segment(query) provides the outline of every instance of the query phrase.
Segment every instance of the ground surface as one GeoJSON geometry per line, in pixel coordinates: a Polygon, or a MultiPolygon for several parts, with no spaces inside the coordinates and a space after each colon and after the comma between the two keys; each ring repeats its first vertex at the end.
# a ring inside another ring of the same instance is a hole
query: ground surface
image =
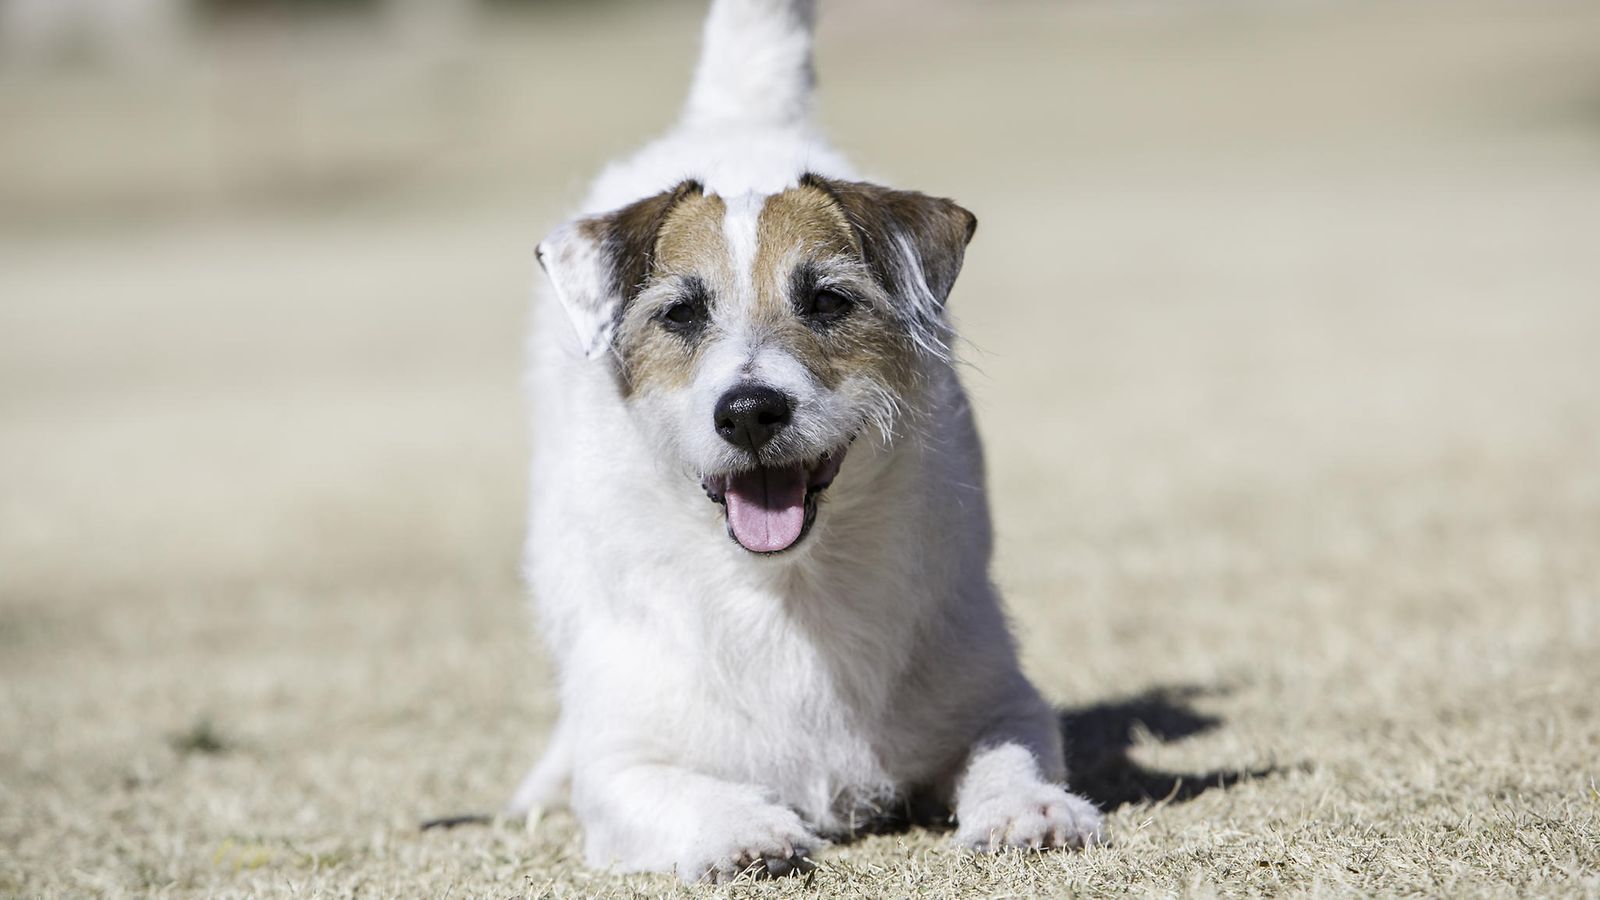
{"type": "MultiPolygon", "coordinates": [[[[954,300],[988,443],[1005,585],[1032,675],[1065,710],[1080,787],[1109,808],[1113,846],[1075,855],[969,857],[922,830],[827,851],[812,881],[725,888],[725,894],[847,896],[1238,894],[1600,895],[1600,42],[1600,7],[1590,4],[1205,5],[917,6],[871,2],[834,11],[822,55],[825,120],[870,170],[965,201],[983,222],[954,300]]],[[[423,816],[493,808],[534,757],[554,712],[547,672],[530,644],[515,571],[524,485],[517,376],[530,250],[599,163],[666,120],[689,64],[695,12],[605,5],[605,15],[505,23],[423,65],[392,49],[343,52],[340,32],[228,34],[196,64],[131,76],[7,77],[0,90],[0,590],[0,895],[624,896],[680,894],[672,879],[584,871],[573,822],[559,814],[532,838],[509,826],[418,832],[423,816]]]]}

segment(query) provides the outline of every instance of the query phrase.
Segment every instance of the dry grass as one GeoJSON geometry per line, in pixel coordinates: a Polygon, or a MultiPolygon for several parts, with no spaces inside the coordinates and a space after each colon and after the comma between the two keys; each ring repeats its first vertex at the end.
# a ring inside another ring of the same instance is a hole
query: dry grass
{"type": "MultiPolygon", "coordinates": [[[[849,150],[901,182],[961,197],[984,221],[955,300],[987,433],[1005,584],[1032,672],[1075,726],[1079,784],[1110,806],[1114,845],[1079,855],[969,857],[926,831],[874,838],[826,853],[814,881],[728,887],[726,895],[900,896],[1190,894],[1600,895],[1600,122],[1594,106],[1600,10],[1582,4],[1128,7],[943,6],[904,29],[880,0],[832,16],[823,59],[826,117],[849,150]]],[[[693,12],[609,7],[611,24],[574,16],[498,28],[418,95],[359,80],[274,106],[231,108],[313,71],[384,72],[381,64],[309,48],[304,69],[225,52],[167,85],[0,81],[7,127],[0,261],[0,895],[624,896],[685,894],[672,880],[583,871],[572,821],[558,816],[533,838],[510,826],[418,832],[422,817],[494,806],[534,756],[554,712],[546,672],[529,645],[515,569],[523,484],[517,372],[529,249],[596,164],[664,119],[689,64],[693,12]],[[587,93],[563,95],[580,67],[587,93]]]]}

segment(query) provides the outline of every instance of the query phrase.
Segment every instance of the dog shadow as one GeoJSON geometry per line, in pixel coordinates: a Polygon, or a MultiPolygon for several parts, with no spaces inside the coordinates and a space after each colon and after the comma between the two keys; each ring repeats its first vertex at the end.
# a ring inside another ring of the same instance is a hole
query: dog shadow
{"type": "Polygon", "coordinates": [[[1277,766],[1254,769],[1219,769],[1202,772],[1169,772],[1145,766],[1133,759],[1129,752],[1140,740],[1177,741],[1214,730],[1223,724],[1222,718],[1195,710],[1193,700],[1220,692],[1194,686],[1159,687],[1122,699],[1076,708],[1057,709],[1064,741],[1070,789],[1109,811],[1138,802],[1176,803],[1191,800],[1210,790],[1232,786],[1240,781],[1276,774],[1277,766]]]}
{"type": "MultiPolygon", "coordinates": [[[[1226,788],[1242,781],[1279,774],[1279,766],[1246,769],[1218,769],[1202,772],[1168,772],[1142,765],[1129,755],[1134,746],[1152,739],[1163,743],[1176,741],[1215,730],[1224,723],[1221,717],[1197,711],[1192,702],[1224,691],[1191,686],[1155,688],[1127,698],[1076,708],[1058,708],[1057,714],[1064,741],[1069,790],[1090,800],[1106,812],[1139,802],[1182,803],[1213,789],[1226,788]]],[[[852,830],[847,839],[877,834],[898,834],[915,827],[945,832],[953,827],[950,809],[930,794],[920,793],[852,830]]]]}

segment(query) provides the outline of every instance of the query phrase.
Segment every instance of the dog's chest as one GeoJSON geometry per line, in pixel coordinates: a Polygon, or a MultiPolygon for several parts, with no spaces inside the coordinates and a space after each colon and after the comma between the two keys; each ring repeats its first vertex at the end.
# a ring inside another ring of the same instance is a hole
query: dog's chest
{"type": "Polygon", "coordinates": [[[648,701],[629,705],[646,710],[657,746],[694,769],[735,781],[764,785],[824,830],[843,831],[864,826],[893,806],[908,775],[904,760],[893,758],[885,748],[898,743],[888,732],[896,718],[888,708],[909,637],[902,617],[876,614],[893,607],[894,597],[856,595],[832,578],[745,587],[723,579],[713,587],[688,574],[671,585],[661,583],[648,621],[635,623],[638,648],[650,647],[649,677],[633,682],[649,694],[648,701]]]}
{"type": "Polygon", "coordinates": [[[885,715],[878,677],[863,677],[859,666],[845,672],[830,652],[791,632],[723,649],[716,667],[699,670],[693,677],[700,687],[690,695],[701,708],[693,717],[706,725],[705,740],[689,740],[684,749],[698,757],[694,764],[728,778],[770,786],[782,801],[829,829],[857,827],[892,802],[900,778],[891,761],[883,758],[885,715]]]}

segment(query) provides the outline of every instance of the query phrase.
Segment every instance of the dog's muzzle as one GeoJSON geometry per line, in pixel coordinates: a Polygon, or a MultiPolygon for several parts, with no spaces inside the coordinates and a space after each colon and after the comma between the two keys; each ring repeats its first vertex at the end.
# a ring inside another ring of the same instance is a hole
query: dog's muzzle
{"type": "Polygon", "coordinates": [[[733,540],[749,552],[768,554],[784,551],[798,543],[809,531],[816,518],[818,496],[829,487],[840,471],[847,444],[810,461],[780,466],[759,465],[748,471],[710,476],[701,481],[708,498],[725,507],[727,530],[733,540]]]}

